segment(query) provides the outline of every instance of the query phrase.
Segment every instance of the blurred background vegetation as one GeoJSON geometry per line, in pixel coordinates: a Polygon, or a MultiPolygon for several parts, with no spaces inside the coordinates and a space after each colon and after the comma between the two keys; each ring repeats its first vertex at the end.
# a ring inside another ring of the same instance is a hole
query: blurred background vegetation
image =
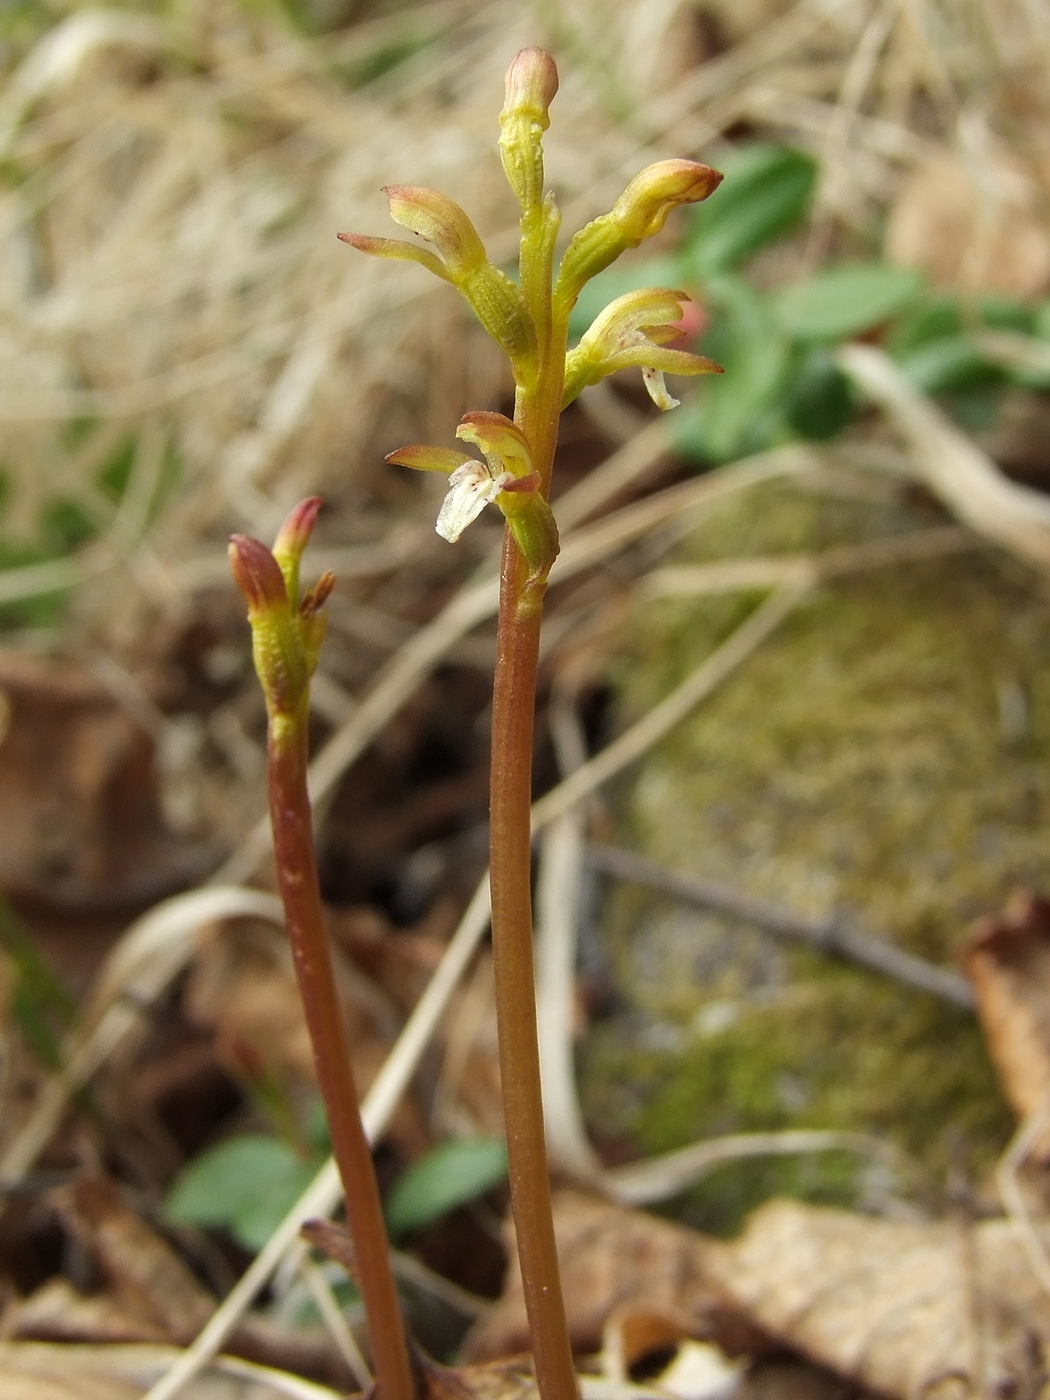
{"type": "MultiPolygon", "coordinates": [[[[1042,491],[1050,475],[1050,16],[1040,0],[437,0],[189,0],[106,7],[30,0],[0,6],[0,609],[7,742],[0,746],[0,881],[29,924],[4,932],[16,1022],[27,1044],[4,1132],[25,1120],[89,975],[129,915],[212,874],[260,815],[263,715],[224,553],[231,529],[269,538],[295,499],[318,491],[326,501],[313,561],[340,575],[315,701],[318,740],[340,730],[382,670],[492,551],[499,530],[488,520],[452,551],[434,537],[435,484],[382,466],[383,454],[412,440],[449,443],[462,412],[513,402],[506,366],[454,296],[415,266],[365,260],[335,241],[338,229],[388,233],[384,183],[432,184],[464,204],[499,263],[514,262],[517,212],[494,148],[504,69],[518,48],[538,42],[555,54],[562,78],[545,149],[567,232],[605,210],[640,166],[671,154],[703,159],[727,175],[716,197],[670,222],[658,245],[596,279],[579,303],[574,334],[614,295],[653,282],[686,289],[697,304],[688,335],[727,369],[722,379],[687,384],[646,490],[797,443],[824,474],[748,497],[692,534],[668,529],[553,599],[548,681],[573,685],[591,743],[647,709],[755,604],[757,596],[655,601],[643,581],[653,566],[816,552],[949,522],[893,424],[868,404],[838,353],[848,341],[875,346],[1003,474],[1042,491]]],[[[615,795],[605,822],[674,867],[701,868],[819,915],[844,909],[935,961],[948,962],[970,921],[1043,871],[1048,825],[1048,620],[1042,579],[1006,551],[829,589],[740,689],[731,689],[615,795]]],[[[878,1129],[925,1158],[938,1175],[983,1172],[1003,1143],[1008,1123],[971,1017],[762,942],[762,935],[629,897],[592,918],[586,1099],[608,1155],[680,1145],[701,1134],[796,1125],[878,1129]]],[[[460,641],[327,804],[321,842],[331,906],[418,932],[437,911],[457,908],[482,863],[489,634],[460,641]]],[[[210,962],[170,1004],[176,1030],[143,1053],[159,1060],[207,1026],[216,1077],[169,1084],[154,1141],[121,1165],[179,1220],[225,1227],[253,1251],[324,1153],[324,1134],[295,1096],[310,1077],[300,1049],[260,1069],[242,1042],[269,1035],[245,1012],[234,1037],[210,962]],[[275,1184],[273,1199],[215,1220],[216,1180],[239,1180],[246,1163],[275,1184]]],[[[451,1178],[482,1192],[501,1177],[498,1112],[483,1094],[401,1134],[397,1169],[449,1131],[477,1145],[393,1198],[405,1231],[459,1203],[451,1178]]],[[[851,1201],[886,1186],[835,1158],[747,1170],[688,1205],[699,1222],[725,1229],[771,1188],[851,1201]]],[[[636,382],[587,392],[565,421],[557,493],[646,428],[650,410],[636,382]]],[[[112,1099],[93,1129],[117,1159],[112,1099]]],[[[370,967],[368,921],[344,940],[370,967]]],[[[537,773],[549,785],[557,764],[545,736],[537,773]]]]}

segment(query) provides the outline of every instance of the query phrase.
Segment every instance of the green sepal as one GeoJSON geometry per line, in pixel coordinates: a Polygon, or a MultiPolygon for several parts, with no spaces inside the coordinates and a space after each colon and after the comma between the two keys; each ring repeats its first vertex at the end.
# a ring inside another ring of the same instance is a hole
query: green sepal
{"type": "Polygon", "coordinates": [[[550,571],[559,553],[559,533],[554,515],[548,503],[538,489],[528,490],[503,490],[495,501],[503,513],[510,531],[528,567],[528,575],[518,602],[519,611],[531,612],[539,607],[545,590],[550,571]]]}

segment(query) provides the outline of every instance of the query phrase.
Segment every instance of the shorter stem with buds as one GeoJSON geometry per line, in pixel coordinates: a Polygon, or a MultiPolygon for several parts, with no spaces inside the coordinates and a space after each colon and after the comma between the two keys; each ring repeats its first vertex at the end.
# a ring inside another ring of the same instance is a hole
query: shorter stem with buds
{"type": "Polygon", "coordinates": [[[317,497],[302,502],[285,521],[272,551],[255,539],[234,535],[230,547],[231,566],[249,607],[255,665],[265,695],[268,717],[268,792],[278,882],[319,1085],[326,1108],[334,1154],[342,1180],[356,1265],[354,1275],[364,1303],[380,1400],[414,1400],[414,1386],[402,1318],[390,1263],[384,1219],[370,1149],[359,1111],[347,1029],[325,926],[319,886],[308,785],[309,686],[325,631],[324,604],[335,582],[329,573],[300,598],[299,563],[321,504],[317,497]]]}

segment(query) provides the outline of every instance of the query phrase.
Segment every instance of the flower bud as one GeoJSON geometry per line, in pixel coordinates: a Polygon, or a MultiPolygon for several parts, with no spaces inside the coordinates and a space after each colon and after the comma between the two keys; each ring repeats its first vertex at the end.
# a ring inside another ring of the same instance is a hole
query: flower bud
{"type": "Polygon", "coordinates": [[[500,120],[511,119],[519,115],[527,116],[546,130],[549,124],[549,107],[559,88],[558,72],[553,58],[542,49],[534,46],[523,49],[515,56],[505,76],[505,100],[500,120]]]}
{"type": "Polygon", "coordinates": [[[289,604],[293,609],[297,606],[299,586],[299,564],[304,550],[310,538],[322,505],[321,497],[313,496],[303,500],[293,509],[283,523],[276,538],[272,552],[284,578],[289,604]]]}
{"type": "Polygon", "coordinates": [[[642,171],[632,180],[608,213],[593,220],[575,235],[565,252],[559,272],[556,294],[564,311],[570,310],[585,283],[612,263],[628,248],[633,248],[662,229],[669,213],[677,206],[701,201],[713,192],[721,181],[721,174],[700,163],[682,159],[670,159],[653,164],[642,171]]]}
{"type": "Polygon", "coordinates": [[[504,106],[500,116],[500,156],[507,179],[524,212],[541,205],[543,191],[542,136],[549,124],[548,108],[558,89],[558,74],[553,59],[541,49],[533,47],[519,51],[507,72],[504,106]]]}
{"type": "Polygon", "coordinates": [[[304,500],[292,510],[279,531],[273,550],[249,536],[233,535],[228,551],[235,579],[247,602],[252,634],[254,664],[262,686],[269,716],[297,722],[305,715],[310,677],[316,667],[327,623],[323,607],[335,584],[334,574],[325,573],[300,601],[298,597],[299,564],[322,504],[318,496],[304,500]]]}
{"type": "Polygon", "coordinates": [[[286,586],[282,572],[271,551],[259,541],[246,535],[236,534],[231,537],[228,550],[231,567],[235,580],[247,603],[251,620],[265,617],[268,613],[288,606],[286,586]]]}

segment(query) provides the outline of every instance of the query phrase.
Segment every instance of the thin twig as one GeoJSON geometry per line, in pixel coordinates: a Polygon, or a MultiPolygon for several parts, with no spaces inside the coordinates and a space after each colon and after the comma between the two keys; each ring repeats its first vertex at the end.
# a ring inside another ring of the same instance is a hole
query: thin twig
{"type": "Polygon", "coordinates": [[[1001,1201],[1008,1217],[1014,1225],[1023,1250],[1033,1272],[1044,1290],[1050,1295],[1050,1257],[1045,1240],[1040,1238],[1020,1186],[1019,1173],[1034,1146],[1050,1121],[1050,1095],[1045,1101],[1021,1122],[996,1169],[996,1182],[1001,1201]]]}
{"type": "Polygon", "coordinates": [[[640,883],[690,904],[719,911],[753,924],[781,938],[803,943],[822,953],[857,963],[967,1010],[975,1009],[973,990],[965,978],[950,969],[938,967],[835,918],[809,919],[718,881],[672,871],[643,856],[611,846],[591,844],[587,854],[594,867],[621,880],[640,883]]]}
{"type": "Polygon", "coordinates": [[[304,1250],[299,1256],[298,1269],[304,1283],[330,1335],[359,1387],[363,1391],[367,1390],[374,1381],[371,1371],[344,1316],[343,1311],[324,1272],[304,1250]]]}

